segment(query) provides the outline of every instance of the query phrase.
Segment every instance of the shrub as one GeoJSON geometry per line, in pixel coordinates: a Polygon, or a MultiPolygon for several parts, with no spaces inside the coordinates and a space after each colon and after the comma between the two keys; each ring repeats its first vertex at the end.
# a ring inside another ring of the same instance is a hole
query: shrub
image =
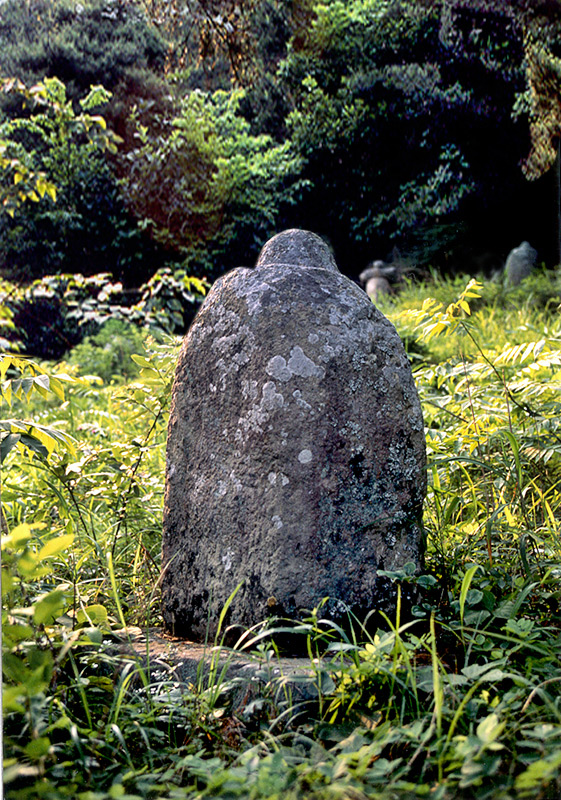
{"type": "Polygon", "coordinates": [[[185,97],[174,119],[164,118],[154,120],[151,128],[139,123],[137,133],[137,148],[129,154],[130,167],[123,180],[129,203],[137,217],[143,221],[157,242],[182,254],[186,262],[200,270],[199,274],[217,274],[255,254],[275,229],[281,210],[296,203],[304,184],[299,178],[301,162],[295,155],[289,140],[280,145],[267,135],[254,135],[240,112],[243,91],[217,91],[212,93],[195,90],[185,97]]]}
{"type": "Polygon", "coordinates": [[[189,276],[184,269],[173,269],[168,266],[157,271],[155,275],[145,284],[140,288],[141,298],[132,310],[132,319],[142,324],[169,334],[184,334],[189,326],[208,287],[208,283],[204,280],[189,276]]]}
{"type": "Polygon", "coordinates": [[[5,301],[13,315],[14,330],[8,334],[8,338],[21,340],[23,351],[42,359],[59,359],[86,335],[95,333],[104,321],[113,315],[118,315],[122,296],[122,284],[112,282],[108,273],[86,278],[80,274],[48,276],[34,282],[25,289],[13,292],[5,301]]]}
{"type": "Polygon", "coordinates": [[[109,319],[127,322],[159,332],[183,335],[190,323],[207,288],[206,281],[189,277],[183,269],[163,268],[137,290],[126,290],[107,273],[86,277],[80,274],[46,276],[20,291],[8,283],[4,293],[4,302],[13,315],[13,327],[5,332],[6,339],[14,345],[18,340],[26,353],[42,359],[60,359],[87,336],[94,336],[109,319]]]}
{"type": "Polygon", "coordinates": [[[80,372],[96,375],[106,382],[114,380],[121,381],[129,381],[138,376],[140,370],[136,363],[132,360],[131,356],[143,351],[146,337],[137,326],[119,319],[113,318],[104,323],[97,334],[88,336],[71,351],[68,362],[80,368],[80,372]]]}
{"type": "Polygon", "coordinates": [[[4,277],[28,281],[37,276],[72,271],[77,263],[86,275],[107,269],[124,278],[132,272],[147,277],[153,269],[153,259],[158,256],[153,246],[126,210],[115,175],[106,158],[107,151],[115,154],[119,138],[108,129],[104,119],[97,113],[109,100],[110,94],[100,86],[93,87],[87,96],[79,102],[80,113],[76,112],[63,83],[55,78],[47,79],[30,89],[12,79],[3,82],[3,93],[15,103],[23,104],[18,115],[0,115],[0,203],[4,213],[0,215],[0,260],[4,277]],[[146,266],[151,259],[150,272],[146,266]]]}

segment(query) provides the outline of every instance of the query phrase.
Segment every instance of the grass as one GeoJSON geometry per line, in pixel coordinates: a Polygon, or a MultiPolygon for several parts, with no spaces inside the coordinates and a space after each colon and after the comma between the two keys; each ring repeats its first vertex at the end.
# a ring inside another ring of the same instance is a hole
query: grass
{"type": "MultiPolygon", "coordinates": [[[[543,272],[509,293],[500,285],[438,280],[424,287],[408,286],[383,306],[409,347],[425,417],[430,480],[425,512],[427,555],[422,575],[407,567],[387,576],[400,586],[398,612],[373,634],[354,618],[344,630],[323,619],[321,605],[302,619],[294,635],[304,638],[310,668],[297,676],[283,675],[271,630],[251,630],[238,644],[258,666],[258,677],[245,703],[238,704],[239,687],[214,657],[210,672],[187,685],[139,659],[124,660],[111,644],[124,624],[159,624],[158,574],[167,405],[178,342],[149,343],[134,359],[141,372],[132,383],[103,385],[74,373],[59,380],[65,391],[63,402],[49,391],[57,382],[14,383],[20,374],[30,376],[31,365],[12,365],[13,418],[34,420],[5,456],[1,502],[10,531],[2,540],[5,797],[98,800],[113,798],[349,798],[557,798],[561,793],[561,563],[560,522],[561,440],[559,436],[561,333],[554,276],[543,272]]],[[[95,342],[81,371],[96,374],[95,342]]],[[[282,633],[283,620],[270,620],[269,627],[282,633]]],[[[51,375],[70,367],[47,367],[51,375]]]]}

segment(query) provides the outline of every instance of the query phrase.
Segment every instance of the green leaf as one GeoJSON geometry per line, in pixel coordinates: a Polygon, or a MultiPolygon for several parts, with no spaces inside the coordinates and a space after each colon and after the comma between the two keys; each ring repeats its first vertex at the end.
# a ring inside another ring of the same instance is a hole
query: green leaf
{"type": "Polygon", "coordinates": [[[482,720],[477,727],[476,732],[479,739],[487,745],[488,745],[495,741],[500,735],[506,726],[506,722],[500,722],[498,717],[496,714],[492,713],[482,720]]]}
{"type": "MultiPolygon", "coordinates": [[[[85,627],[80,629],[80,637],[77,643],[99,646],[103,643],[104,633],[99,627],[85,627]]],[[[103,679],[97,678],[98,683],[103,679]]],[[[108,684],[113,685],[111,679],[108,684]]]]}
{"type": "Polygon", "coordinates": [[[70,547],[74,540],[74,534],[66,534],[49,540],[40,550],[37,555],[37,559],[40,563],[44,559],[52,556],[70,547]]]}
{"type": "Polygon", "coordinates": [[[464,621],[464,612],[466,600],[470,585],[477,570],[482,569],[481,565],[472,565],[466,572],[462,581],[459,603],[460,613],[460,617],[462,625],[464,621]]]}
{"type": "Polygon", "coordinates": [[[20,443],[41,457],[41,458],[46,460],[49,452],[46,446],[36,437],[30,434],[20,434],[20,443]]]}
{"type": "Polygon", "coordinates": [[[466,604],[469,606],[476,605],[482,600],[483,596],[483,592],[478,589],[469,589],[466,596],[466,604]]]}
{"type": "Polygon", "coordinates": [[[437,584],[437,579],[432,575],[421,575],[417,578],[416,583],[422,587],[426,588],[431,587],[437,584]]]}
{"type": "Polygon", "coordinates": [[[2,709],[4,713],[12,711],[20,713],[25,713],[25,708],[22,704],[21,700],[23,699],[25,694],[22,690],[21,685],[15,686],[9,686],[5,684],[3,687],[2,696],[2,709]]]}
{"type": "Polygon", "coordinates": [[[505,631],[512,633],[521,638],[525,638],[530,637],[535,626],[534,620],[522,618],[520,619],[509,619],[504,627],[505,631]]]}
{"type": "Polygon", "coordinates": [[[492,665],[503,663],[499,661],[481,664],[473,664],[463,667],[461,671],[463,675],[472,680],[483,680],[496,681],[507,677],[507,673],[505,673],[499,668],[492,665]]]}
{"type": "Polygon", "coordinates": [[[19,443],[21,438],[21,434],[10,433],[2,437],[0,444],[0,463],[2,463],[11,450],[19,443]]]}
{"type": "Polygon", "coordinates": [[[131,359],[138,365],[149,370],[153,370],[153,364],[148,360],[146,358],[136,354],[132,354],[131,359]]]}
{"type": "Polygon", "coordinates": [[[11,653],[3,653],[2,666],[4,677],[15,683],[22,684],[26,684],[30,676],[30,671],[21,658],[11,653]]]}
{"type": "Polygon", "coordinates": [[[1,395],[5,400],[7,404],[11,407],[12,403],[12,380],[7,380],[3,382],[1,389],[1,395]]]}
{"type": "Polygon", "coordinates": [[[523,798],[536,796],[536,792],[539,790],[540,796],[544,796],[543,791],[551,780],[557,776],[561,767],[561,751],[559,750],[546,757],[532,763],[525,771],[518,775],[515,781],[515,786],[519,796],[523,798]]]}
{"type": "Polygon", "coordinates": [[[141,380],[145,381],[147,383],[159,383],[161,380],[161,375],[156,371],[154,369],[142,368],[140,375],[141,380]]]}
{"type": "Polygon", "coordinates": [[[95,626],[96,625],[107,622],[108,618],[108,614],[107,610],[103,605],[97,604],[87,605],[83,610],[79,610],[76,615],[76,620],[78,624],[82,624],[86,622],[95,626]]]}
{"type": "Polygon", "coordinates": [[[54,376],[50,376],[50,390],[54,393],[56,397],[62,401],[64,401],[64,390],[60,379],[54,376]]]}
{"type": "Polygon", "coordinates": [[[47,755],[49,752],[51,745],[50,740],[46,737],[40,737],[33,740],[26,745],[24,749],[25,754],[32,760],[38,759],[47,755]]]}
{"type": "Polygon", "coordinates": [[[57,589],[45,595],[34,604],[33,616],[33,620],[36,625],[47,624],[51,623],[62,613],[64,606],[64,594],[61,590],[57,589]]]}
{"type": "Polygon", "coordinates": [[[80,105],[83,110],[88,111],[94,108],[105,104],[110,100],[112,93],[101,85],[95,85],[90,87],[90,90],[86,97],[80,101],[80,105]]]}
{"type": "Polygon", "coordinates": [[[38,390],[41,395],[46,398],[50,392],[50,381],[49,376],[45,374],[41,374],[34,377],[34,386],[36,390],[38,390]]]}
{"type": "Polygon", "coordinates": [[[2,550],[9,548],[22,549],[32,537],[32,529],[43,529],[45,526],[41,524],[30,525],[24,523],[15,528],[6,536],[2,538],[2,550]]]}
{"type": "MultiPolygon", "coordinates": [[[[31,626],[23,624],[8,624],[4,623],[2,631],[4,644],[10,647],[26,640],[31,640],[34,634],[34,630],[31,626]]],[[[2,582],[6,579],[2,575],[2,582]]],[[[4,582],[2,588],[4,591],[4,582]]]]}
{"type": "Polygon", "coordinates": [[[14,586],[15,582],[14,577],[9,571],[7,567],[2,566],[1,577],[1,593],[3,598],[11,592],[14,586]]]}

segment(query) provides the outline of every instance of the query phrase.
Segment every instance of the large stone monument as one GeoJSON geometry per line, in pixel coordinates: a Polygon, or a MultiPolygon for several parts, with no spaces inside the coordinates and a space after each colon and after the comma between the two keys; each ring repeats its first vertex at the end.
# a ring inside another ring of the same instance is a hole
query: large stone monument
{"type": "Polygon", "coordinates": [[[321,613],[339,621],[346,619],[346,608],[363,617],[372,609],[392,610],[391,592],[377,570],[396,570],[408,562],[423,562],[422,505],[426,489],[425,446],[422,414],[409,363],[397,332],[359,287],[340,273],[328,248],[318,236],[303,230],[288,230],[267,242],[254,269],[236,268],[215,283],[183,342],[175,379],[169,425],[163,544],[163,616],[168,631],[195,640],[214,639],[221,611],[232,593],[240,586],[229,608],[226,622],[248,627],[272,615],[297,616],[329,597],[321,613]]]}

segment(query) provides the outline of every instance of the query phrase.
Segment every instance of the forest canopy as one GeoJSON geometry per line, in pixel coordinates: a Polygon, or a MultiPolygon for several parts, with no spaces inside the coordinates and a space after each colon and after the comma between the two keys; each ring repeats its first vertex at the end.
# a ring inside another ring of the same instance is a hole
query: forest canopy
{"type": "Polygon", "coordinates": [[[5,0],[0,10],[0,75],[6,80],[1,104],[2,198],[13,192],[15,158],[56,189],[56,198],[18,203],[17,213],[0,215],[0,257],[4,277],[28,280],[53,273],[106,271],[136,287],[159,267],[173,263],[209,279],[240,263],[250,263],[266,239],[281,228],[295,226],[311,229],[328,238],[344,271],[355,277],[372,258],[385,258],[395,246],[417,266],[435,266],[445,273],[495,268],[522,238],[530,240],[545,263],[559,263],[558,143],[561,121],[561,28],[558,2],[412,2],[408,0],[295,0],[289,3],[278,0],[137,0],[5,0]],[[17,88],[20,80],[28,89],[45,80],[57,79],[64,89],[68,112],[79,118],[81,103],[95,85],[105,87],[104,101],[94,110],[114,133],[115,148],[97,148],[86,135],[74,132],[71,156],[66,132],[46,138],[39,129],[46,109],[17,88]]]}

